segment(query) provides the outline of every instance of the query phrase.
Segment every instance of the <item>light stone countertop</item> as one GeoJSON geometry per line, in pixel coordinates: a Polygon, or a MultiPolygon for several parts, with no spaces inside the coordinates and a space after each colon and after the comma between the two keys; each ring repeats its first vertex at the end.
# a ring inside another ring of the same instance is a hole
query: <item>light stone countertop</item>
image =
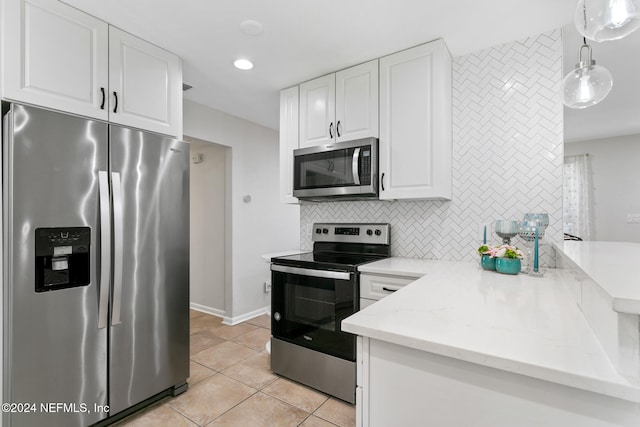
{"type": "Polygon", "coordinates": [[[260,255],[264,262],[269,263],[270,263],[272,258],[276,257],[292,255],[308,252],[310,252],[311,251],[297,250],[290,250],[292,251],[287,251],[272,253],[264,254],[260,255]]]}
{"type": "Polygon", "coordinates": [[[342,321],[343,330],[359,335],[543,380],[640,403],[640,379],[621,376],[614,368],[563,282],[570,273],[561,269],[548,269],[543,279],[521,274],[513,276],[482,270],[477,263],[390,258],[362,266],[359,270],[363,272],[394,275],[424,275],[423,277],[342,321]]]}
{"type": "Polygon", "coordinates": [[[627,242],[568,241],[555,245],[557,249],[564,253],[573,263],[589,276],[605,291],[611,296],[613,309],[619,313],[640,314],[640,244],[627,242]]]}
{"type": "Polygon", "coordinates": [[[440,261],[424,259],[393,257],[362,265],[357,268],[362,273],[392,275],[414,278],[420,278],[434,269],[440,261]]]}

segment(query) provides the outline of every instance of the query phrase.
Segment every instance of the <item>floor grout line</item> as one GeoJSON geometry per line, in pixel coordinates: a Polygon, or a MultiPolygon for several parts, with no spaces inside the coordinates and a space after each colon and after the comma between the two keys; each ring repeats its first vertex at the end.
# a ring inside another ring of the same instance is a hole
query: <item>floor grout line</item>
{"type": "Polygon", "coordinates": [[[169,408],[177,413],[181,416],[187,419],[196,425],[202,427],[201,424],[200,424],[191,418],[186,414],[183,413],[177,409],[167,403],[167,406],[169,406],[169,408]]]}
{"type": "Polygon", "coordinates": [[[255,390],[255,392],[250,395],[227,410],[225,411],[217,417],[212,420],[208,423],[203,426],[205,427],[211,424],[241,404],[255,395],[260,392],[259,390],[255,390]]]}
{"type": "MultiPolygon", "coordinates": [[[[263,394],[264,394],[282,402],[297,409],[299,409],[308,414],[309,416],[314,414],[315,411],[326,402],[326,400],[317,408],[313,411],[309,412],[304,409],[297,406],[289,402],[288,402],[277,396],[274,396],[261,390],[263,394]]],[[[274,383],[274,382],[283,377],[278,377],[277,379],[273,381],[270,385],[274,383]]]]}

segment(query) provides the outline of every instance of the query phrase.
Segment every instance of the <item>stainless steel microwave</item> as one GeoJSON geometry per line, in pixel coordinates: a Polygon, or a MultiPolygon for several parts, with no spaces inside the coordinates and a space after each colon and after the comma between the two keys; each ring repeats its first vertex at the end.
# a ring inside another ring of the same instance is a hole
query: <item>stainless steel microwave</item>
{"type": "Polygon", "coordinates": [[[294,150],[294,169],[293,196],[304,200],[378,198],[378,138],[365,138],[357,140],[294,150]]]}

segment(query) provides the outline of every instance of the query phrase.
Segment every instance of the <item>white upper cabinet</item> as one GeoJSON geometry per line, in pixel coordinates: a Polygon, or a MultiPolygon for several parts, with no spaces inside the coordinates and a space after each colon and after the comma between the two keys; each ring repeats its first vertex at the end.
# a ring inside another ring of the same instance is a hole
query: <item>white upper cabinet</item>
{"type": "Polygon", "coordinates": [[[299,88],[296,86],[280,91],[280,125],[279,134],[280,142],[279,146],[280,150],[280,189],[281,201],[284,203],[298,203],[298,199],[293,196],[293,150],[299,148],[298,140],[299,134],[299,88]]]}
{"type": "Polygon", "coordinates": [[[3,0],[2,35],[4,58],[2,66],[2,97],[7,100],[23,102],[170,135],[182,138],[182,75],[180,58],[140,39],[110,26],[106,23],[56,0],[3,0]]]}
{"type": "Polygon", "coordinates": [[[436,41],[380,58],[380,128],[379,151],[380,199],[451,199],[452,175],[451,98],[451,57],[442,39],[436,41]]]}
{"type": "Polygon", "coordinates": [[[342,71],[315,79],[300,85],[300,131],[299,144],[301,148],[368,137],[378,137],[378,59],[342,71]]]}
{"type": "Polygon", "coordinates": [[[5,0],[2,23],[4,60],[2,67],[2,96],[6,99],[24,102],[105,120],[108,116],[106,97],[108,88],[108,24],[54,0],[5,0]]]}
{"type": "Polygon", "coordinates": [[[180,60],[177,56],[121,30],[111,27],[109,33],[109,61],[110,121],[120,124],[154,131],[165,134],[182,136],[182,73],[180,60]]]}
{"type": "Polygon", "coordinates": [[[374,60],[336,73],[336,109],[335,113],[336,127],[336,138],[338,142],[370,137],[378,137],[378,60],[374,60]]]}
{"type": "Polygon", "coordinates": [[[299,90],[300,101],[299,122],[299,144],[300,148],[327,144],[335,142],[335,74],[331,74],[313,80],[300,85],[299,90]]]}

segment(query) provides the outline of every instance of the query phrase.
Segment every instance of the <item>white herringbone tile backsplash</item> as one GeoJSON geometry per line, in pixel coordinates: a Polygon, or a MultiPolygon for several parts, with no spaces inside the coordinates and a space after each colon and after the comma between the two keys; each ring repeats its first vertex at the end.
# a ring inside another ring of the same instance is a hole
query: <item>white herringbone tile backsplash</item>
{"type": "MultiPolygon", "coordinates": [[[[522,219],[524,212],[548,212],[551,221],[543,242],[558,242],[562,240],[562,214],[563,112],[560,92],[562,57],[561,30],[556,30],[515,42],[454,58],[453,65],[453,200],[449,202],[437,201],[369,201],[305,204],[301,206],[301,245],[303,249],[312,249],[311,229],[313,222],[389,222],[391,226],[393,256],[454,260],[475,260],[482,227],[485,223],[494,244],[499,239],[491,233],[491,222],[498,219],[522,219]]],[[[553,265],[552,251],[543,249],[542,264],[553,265]]],[[[517,237],[514,243],[524,246],[517,237]]]]}

